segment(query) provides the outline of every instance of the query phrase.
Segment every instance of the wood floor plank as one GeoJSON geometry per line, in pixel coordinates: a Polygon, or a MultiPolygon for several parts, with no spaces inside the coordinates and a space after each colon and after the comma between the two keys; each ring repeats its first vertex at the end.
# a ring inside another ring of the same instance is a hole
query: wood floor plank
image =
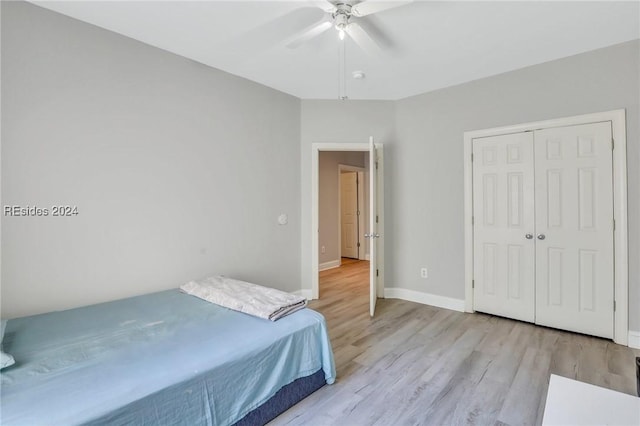
{"type": "Polygon", "coordinates": [[[500,351],[496,353],[494,361],[489,368],[487,372],[487,377],[502,383],[510,385],[512,382],[520,366],[528,344],[531,327],[527,324],[516,322],[514,326],[506,337],[503,345],[500,351]]]}
{"type": "MultiPolygon", "coordinates": [[[[491,384],[490,380],[484,378],[488,366],[493,359],[489,356],[477,351],[472,351],[449,375],[447,382],[432,381],[426,381],[429,385],[439,387],[440,391],[435,398],[422,408],[414,411],[412,423],[421,424],[475,424],[479,414],[488,416],[492,422],[497,416],[497,410],[489,411],[485,407],[479,408],[484,403],[479,401],[480,395],[475,392],[482,381],[485,388],[491,384]]],[[[492,388],[491,395],[495,395],[495,389],[492,388]]]]}
{"type": "Polygon", "coordinates": [[[537,419],[540,402],[545,389],[548,388],[549,376],[549,371],[551,360],[551,353],[544,351],[531,348],[527,348],[515,378],[511,386],[507,397],[502,406],[498,419],[503,422],[510,424],[534,425],[537,419]]]}
{"type": "Polygon", "coordinates": [[[343,259],[341,267],[320,272],[320,300],[310,301],[310,307],[325,315],[334,352],[338,377],[334,385],[324,387],[273,420],[271,425],[349,425],[485,425],[508,426],[541,424],[550,374],[556,374],[635,395],[635,356],[640,356],[640,351],[617,345],[611,341],[552,329],[481,313],[467,314],[396,299],[378,299],[375,318],[369,316],[368,282],[369,262],[343,259]]]}

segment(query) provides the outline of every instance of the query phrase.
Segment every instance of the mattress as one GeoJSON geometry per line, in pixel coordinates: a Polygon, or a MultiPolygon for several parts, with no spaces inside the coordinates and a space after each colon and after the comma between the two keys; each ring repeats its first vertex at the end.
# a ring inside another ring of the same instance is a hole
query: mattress
{"type": "Polygon", "coordinates": [[[335,380],[335,365],[324,318],[314,310],[304,309],[274,322],[230,310],[174,290],[170,290],[86,307],[8,320],[3,344],[6,351],[14,356],[17,364],[1,372],[0,418],[3,425],[75,424],[146,425],[171,424],[200,425],[231,425],[270,399],[282,388],[300,378],[310,376],[321,370],[327,384],[335,380]]]}

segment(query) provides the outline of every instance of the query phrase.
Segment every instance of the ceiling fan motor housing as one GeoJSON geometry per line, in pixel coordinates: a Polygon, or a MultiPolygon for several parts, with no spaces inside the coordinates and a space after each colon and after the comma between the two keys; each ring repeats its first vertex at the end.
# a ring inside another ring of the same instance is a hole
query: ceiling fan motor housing
{"type": "Polygon", "coordinates": [[[352,6],[348,4],[343,3],[335,4],[336,10],[332,16],[334,20],[335,28],[339,30],[345,30],[349,23],[349,20],[351,16],[351,10],[352,6]]]}

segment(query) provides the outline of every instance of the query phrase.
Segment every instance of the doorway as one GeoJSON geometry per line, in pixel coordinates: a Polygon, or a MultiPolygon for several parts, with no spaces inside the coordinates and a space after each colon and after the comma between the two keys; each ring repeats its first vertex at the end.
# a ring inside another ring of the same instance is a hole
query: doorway
{"type": "MultiPolygon", "coordinates": [[[[320,298],[319,285],[319,274],[320,256],[324,247],[326,255],[327,246],[320,243],[320,186],[320,153],[328,151],[365,153],[370,174],[369,182],[369,200],[370,208],[369,227],[366,237],[370,248],[369,253],[370,262],[369,277],[370,314],[373,315],[378,294],[383,294],[384,286],[384,245],[383,241],[384,229],[384,217],[383,166],[383,145],[375,143],[371,137],[369,143],[312,143],[311,202],[311,257],[310,262],[311,298],[316,299],[320,298]]],[[[338,214],[334,211],[334,217],[338,219],[338,214]]]]}

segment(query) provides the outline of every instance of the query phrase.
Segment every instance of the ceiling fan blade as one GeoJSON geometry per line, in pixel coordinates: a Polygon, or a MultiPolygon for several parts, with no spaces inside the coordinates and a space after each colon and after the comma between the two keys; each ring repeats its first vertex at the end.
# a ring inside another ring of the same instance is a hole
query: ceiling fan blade
{"type": "Polygon", "coordinates": [[[334,13],[337,9],[335,5],[327,0],[307,0],[307,2],[316,7],[328,13],[334,13]]]}
{"type": "Polygon", "coordinates": [[[376,13],[390,9],[406,5],[413,2],[413,0],[382,1],[376,1],[368,0],[357,4],[352,7],[351,12],[355,17],[361,17],[376,13]]]}
{"type": "Polygon", "coordinates": [[[317,24],[306,30],[301,34],[294,38],[293,40],[286,44],[286,47],[293,49],[297,48],[302,44],[321,34],[329,29],[333,26],[331,22],[327,21],[324,21],[317,24]]]}
{"type": "Polygon", "coordinates": [[[232,46],[232,50],[235,54],[248,55],[254,55],[258,52],[262,52],[267,51],[275,46],[283,44],[290,40],[292,35],[301,33],[315,24],[326,20],[326,15],[321,10],[311,7],[302,7],[290,11],[274,19],[254,27],[250,28],[245,32],[228,40],[221,40],[221,42],[228,46],[232,46]]]}
{"type": "Polygon", "coordinates": [[[358,23],[352,22],[347,26],[346,31],[349,36],[354,40],[354,42],[368,54],[372,56],[376,56],[380,54],[381,50],[379,45],[370,36],[358,23]]]}
{"type": "Polygon", "coordinates": [[[359,20],[358,23],[371,39],[373,39],[382,51],[394,50],[394,52],[398,52],[400,48],[390,35],[382,29],[378,22],[380,19],[375,16],[369,16],[365,19],[359,20]]]}

